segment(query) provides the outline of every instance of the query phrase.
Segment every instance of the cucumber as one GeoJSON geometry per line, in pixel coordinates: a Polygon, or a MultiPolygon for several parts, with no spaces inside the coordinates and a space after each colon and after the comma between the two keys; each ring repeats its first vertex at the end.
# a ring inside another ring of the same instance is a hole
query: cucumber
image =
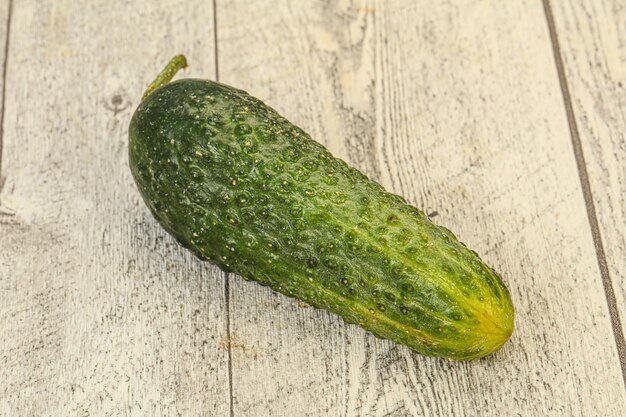
{"type": "Polygon", "coordinates": [[[503,346],[513,331],[514,311],[509,292],[497,274],[444,227],[437,226],[423,213],[331,154],[320,144],[261,101],[240,90],[209,80],[187,79],[169,82],[177,70],[187,65],[183,56],[176,56],[150,86],[132,118],[129,129],[129,162],[134,179],[147,206],[163,228],[201,259],[318,308],[332,311],[349,323],[357,324],[377,336],[400,343],[421,354],[463,360],[485,356],[503,346]]]}

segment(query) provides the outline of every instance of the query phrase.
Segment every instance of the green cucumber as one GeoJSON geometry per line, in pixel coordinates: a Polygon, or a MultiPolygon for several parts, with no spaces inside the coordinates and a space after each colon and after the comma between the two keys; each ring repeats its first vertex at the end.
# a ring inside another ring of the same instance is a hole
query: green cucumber
{"type": "Polygon", "coordinates": [[[482,357],[500,348],[512,334],[514,312],[509,292],[497,274],[444,227],[434,225],[426,215],[332,155],[309,135],[259,100],[238,89],[207,80],[187,79],[169,82],[178,69],[187,65],[182,55],[173,59],[148,89],[129,126],[129,162],[137,187],[156,220],[183,245],[203,260],[313,306],[335,312],[347,322],[358,324],[378,337],[392,340],[422,354],[463,360],[482,357]]]}

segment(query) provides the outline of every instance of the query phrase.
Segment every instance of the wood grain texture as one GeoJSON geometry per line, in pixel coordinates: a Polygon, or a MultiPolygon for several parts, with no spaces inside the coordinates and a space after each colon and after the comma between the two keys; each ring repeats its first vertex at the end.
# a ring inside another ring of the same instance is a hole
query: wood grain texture
{"type": "Polygon", "coordinates": [[[227,415],[229,406],[227,354],[220,342],[226,335],[224,279],[221,273],[182,250],[155,223],[137,193],[127,165],[127,126],[144,89],[173,54],[185,52],[194,65],[190,75],[212,76],[214,63],[212,3],[204,1],[113,2],[96,0],[91,2],[14,0],[8,57],[2,175],[8,178],[0,199],[15,215],[0,215],[0,396],[0,416],[121,416],[227,415]]]}
{"type": "Polygon", "coordinates": [[[597,214],[601,237],[605,252],[611,287],[615,295],[622,334],[626,332],[626,134],[626,5],[623,1],[611,0],[594,1],[585,0],[576,2],[554,2],[553,9],[566,78],[569,85],[573,109],[588,173],[594,207],[597,214]]]}
{"type": "MultiPolygon", "coordinates": [[[[7,36],[10,24],[9,20],[11,5],[10,0],[4,0],[0,2],[0,62],[2,66],[0,68],[0,97],[3,99],[0,102],[0,193],[4,183],[4,179],[2,175],[2,139],[3,133],[2,128],[3,118],[4,114],[2,110],[4,105],[4,84],[6,61],[7,36]]],[[[7,213],[12,214],[6,210],[8,209],[3,208],[1,200],[0,201],[0,215],[7,213]]]]}
{"type": "Polygon", "coordinates": [[[233,276],[230,294],[230,332],[233,339],[232,363],[234,415],[454,416],[620,416],[626,403],[609,317],[572,149],[543,9],[540,2],[509,2],[504,9],[499,1],[312,1],[308,2],[223,0],[217,3],[220,79],[260,97],[342,157],[428,212],[437,212],[436,222],[449,227],[505,276],[517,308],[517,329],[510,343],[490,358],[464,364],[421,357],[389,342],[380,341],[328,313],[312,309],[233,276]]]}

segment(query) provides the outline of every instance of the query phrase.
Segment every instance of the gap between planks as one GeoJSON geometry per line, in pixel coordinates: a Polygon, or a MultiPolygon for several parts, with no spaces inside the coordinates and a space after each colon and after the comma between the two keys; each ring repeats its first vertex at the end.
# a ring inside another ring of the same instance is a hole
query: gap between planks
{"type": "Polygon", "coordinates": [[[567,118],[570,135],[583,195],[588,219],[608,308],[623,378],[623,381],[626,387],[626,344],[617,307],[617,303],[608,266],[595,206],[581,141],[573,107],[565,70],[555,22],[549,0],[542,0],[551,42],[557,72],[567,118]]]}
{"type": "MultiPolygon", "coordinates": [[[[9,0],[8,10],[6,24],[6,35],[4,49],[4,58],[2,66],[2,92],[0,118],[0,192],[1,194],[6,178],[2,176],[2,163],[4,128],[5,105],[6,89],[6,81],[7,67],[9,52],[9,45],[11,22],[12,8],[13,0],[9,0]]],[[[2,203],[0,199],[0,208],[2,207],[2,203]]]]}
{"type": "MultiPolygon", "coordinates": [[[[230,417],[234,417],[233,388],[232,355],[232,344],[230,318],[230,274],[223,272],[224,280],[225,303],[226,313],[226,323],[227,351],[228,369],[229,391],[229,413],[230,417]]],[[[219,79],[218,33],[217,0],[212,0],[213,8],[213,23],[214,45],[214,61],[215,81],[219,83],[219,79]]]]}

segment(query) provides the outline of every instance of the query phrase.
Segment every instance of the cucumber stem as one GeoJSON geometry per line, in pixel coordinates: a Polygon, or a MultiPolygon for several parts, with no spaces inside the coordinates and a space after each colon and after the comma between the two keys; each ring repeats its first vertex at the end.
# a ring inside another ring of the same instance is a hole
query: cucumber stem
{"type": "Polygon", "coordinates": [[[174,76],[179,70],[187,67],[187,61],[184,55],[180,54],[173,57],[164,68],[157,76],[154,80],[148,87],[144,93],[142,97],[142,101],[150,94],[155,90],[171,81],[174,76]]]}

